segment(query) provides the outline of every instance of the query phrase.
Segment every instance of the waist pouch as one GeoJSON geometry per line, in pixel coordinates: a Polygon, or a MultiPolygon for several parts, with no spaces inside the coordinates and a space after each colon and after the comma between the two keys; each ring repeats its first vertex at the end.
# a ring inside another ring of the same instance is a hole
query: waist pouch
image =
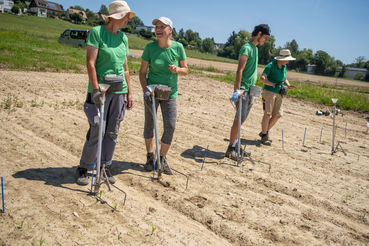
{"type": "Polygon", "coordinates": [[[280,94],[283,95],[287,95],[287,93],[288,87],[286,86],[282,86],[280,90],[280,94]]]}
{"type": "Polygon", "coordinates": [[[249,90],[251,96],[258,97],[260,97],[262,89],[261,87],[257,86],[251,86],[249,90]]]}
{"type": "Polygon", "coordinates": [[[168,100],[171,92],[171,88],[167,86],[157,85],[154,92],[155,96],[158,100],[168,100]]]}
{"type": "Polygon", "coordinates": [[[107,93],[117,92],[122,90],[123,86],[123,76],[118,75],[114,74],[109,74],[104,77],[104,81],[103,83],[111,85],[107,91],[107,93]]]}

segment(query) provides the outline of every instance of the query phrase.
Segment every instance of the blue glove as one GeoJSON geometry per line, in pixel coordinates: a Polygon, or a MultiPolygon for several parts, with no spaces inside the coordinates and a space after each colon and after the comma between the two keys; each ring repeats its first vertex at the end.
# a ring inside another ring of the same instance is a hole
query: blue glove
{"type": "Polygon", "coordinates": [[[231,98],[231,101],[235,102],[238,101],[239,95],[238,91],[236,90],[233,94],[231,98]]]}

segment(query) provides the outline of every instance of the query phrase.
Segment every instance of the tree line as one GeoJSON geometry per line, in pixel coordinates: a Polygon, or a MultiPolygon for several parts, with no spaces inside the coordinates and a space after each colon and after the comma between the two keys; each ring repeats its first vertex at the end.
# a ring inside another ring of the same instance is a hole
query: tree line
{"type": "MultiPolygon", "coordinates": [[[[347,67],[365,68],[369,70],[369,61],[362,56],[357,57],[354,63],[345,65],[342,61],[336,59],[323,50],[319,50],[314,53],[311,49],[299,49],[298,42],[294,39],[282,46],[275,47],[275,38],[272,34],[267,42],[262,46],[259,47],[259,64],[265,65],[274,59],[275,56],[278,56],[280,50],[284,48],[289,49],[292,55],[296,60],[288,64],[288,69],[306,73],[308,64],[314,64],[316,74],[333,76],[336,71],[336,67],[342,67],[341,73],[337,75],[342,77],[347,67]]],[[[233,31],[227,40],[223,48],[215,49],[215,43],[214,38],[209,38],[201,39],[199,33],[189,29],[185,31],[182,27],[178,32],[174,27],[172,34],[173,39],[183,44],[184,48],[198,50],[202,52],[215,54],[219,56],[237,60],[239,52],[242,46],[251,39],[251,33],[247,31],[242,30],[237,33],[233,31]]],[[[142,29],[136,30],[137,26],[144,26],[143,21],[136,15],[127,25],[124,31],[130,33],[136,34],[148,39],[154,39],[154,33],[149,30],[142,29]]],[[[85,11],[87,18],[86,24],[93,26],[100,25],[104,23],[102,19],[92,11],[84,8],[78,5],[76,5],[69,8],[85,11]]],[[[18,13],[20,9],[26,8],[25,0],[14,0],[13,12],[18,13]]],[[[82,22],[82,15],[74,13],[69,16],[77,24],[82,22]]],[[[98,14],[108,15],[108,8],[103,3],[98,12],[98,14]]],[[[363,79],[369,82],[369,72],[363,79]]],[[[65,17],[65,12],[60,14],[60,18],[65,17]]]]}

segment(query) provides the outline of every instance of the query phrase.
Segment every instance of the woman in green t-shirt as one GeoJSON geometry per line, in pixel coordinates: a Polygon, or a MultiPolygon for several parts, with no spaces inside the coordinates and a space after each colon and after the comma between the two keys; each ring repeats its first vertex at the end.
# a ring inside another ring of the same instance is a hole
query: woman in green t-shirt
{"type": "Polygon", "coordinates": [[[153,20],[152,24],[155,25],[155,33],[157,40],[151,43],[147,44],[142,55],[142,60],[139,75],[140,82],[144,93],[145,115],[144,135],[147,153],[147,161],[144,167],[146,171],[152,171],[154,166],[154,140],[153,136],[154,124],[153,114],[151,111],[152,105],[151,93],[147,86],[150,85],[165,85],[171,87],[170,95],[168,100],[155,100],[156,108],[160,105],[163,118],[164,131],[161,139],[160,158],[165,174],[172,174],[167,162],[166,157],[171,144],[175,128],[177,111],[176,108],[176,99],[178,95],[177,85],[178,81],[178,75],[186,75],[188,71],[185,52],[182,44],[172,40],[172,33],[173,25],[171,20],[166,17],[162,17],[153,20]],[[148,68],[150,73],[147,74],[148,68]]]}
{"type": "Polygon", "coordinates": [[[262,95],[263,105],[264,114],[262,120],[262,131],[258,134],[261,138],[261,143],[265,145],[271,145],[271,140],[269,137],[269,132],[282,115],[282,103],[283,95],[286,95],[287,91],[287,88],[292,89],[296,87],[291,85],[290,86],[288,79],[287,79],[286,66],[289,62],[295,60],[288,49],[282,49],[279,56],[275,57],[275,60],[271,62],[266,66],[260,79],[264,84],[262,95]]]}
{"type": "Polygon", "coordinates": [[[132,108],[133,104],[132,96],[130,86],[130,79],[126,56],[128,53],[128,40],[124,33],[120,31],[135,15],[130,9],[128,5],[125,1],[114,1],[109,6],[109,19],[107,24],[94,27],[89,33],[86,50],[87,69],[89,81],[87,96],[84,106],[84,110],[88,119],[90,128],[88,130],[79,165],[76,175],[76,182],[80,185],[87,185],[89,181],[87,171],[92,169],[93,162],[97,162],[99,123],[100,114],[99,110],[102,103],[102,95],[99,89],[99,84],[106,83],[107,78],[114,78],[117,85],[116,90],[111,90],[106,93],[104,108],[104,128],[102,142],[101,164],[105,164],[105,172],[110,183],[116,182],[109,170],[116,144],[120,124],[124,117],[125,110],[132,108]]]}

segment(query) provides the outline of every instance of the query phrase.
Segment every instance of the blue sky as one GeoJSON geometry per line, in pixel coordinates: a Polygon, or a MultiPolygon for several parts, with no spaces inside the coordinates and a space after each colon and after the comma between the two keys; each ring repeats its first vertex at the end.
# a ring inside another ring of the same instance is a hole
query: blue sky
{"type": "MultiPolygon", "coordinates": [[[[185,30],[190,29],[199,33],[201,38],[213,37],[217,43],[225,43],[232,31],[246,30],[251,32],[254,26],[263,23],[269,24],[272,32],[276,39],[276,46],[282,46],[294,39],[298,42],[299,49],[308,48],[312,49],[314,53],[319,50],[325,51],[331,56],[347,64],[354,62],[356,57],[363,56],[369,61],[369,0],[363,0],[269,0],[259,1],[237,0],[220,1],[208,0],[187,0],[183,1],[155,0],[127,0],[130,7],[146,25],[151,25],[152,19],[162,16],[166,16],[172,19],[174,26],[178,31],[181,27],[185,30]]],[[[53,0],[63,5],[64,9],[74,5],[79,5],[97,12],[102,4],[108,6],[111,1],[71,0],[53,0]]]]}

